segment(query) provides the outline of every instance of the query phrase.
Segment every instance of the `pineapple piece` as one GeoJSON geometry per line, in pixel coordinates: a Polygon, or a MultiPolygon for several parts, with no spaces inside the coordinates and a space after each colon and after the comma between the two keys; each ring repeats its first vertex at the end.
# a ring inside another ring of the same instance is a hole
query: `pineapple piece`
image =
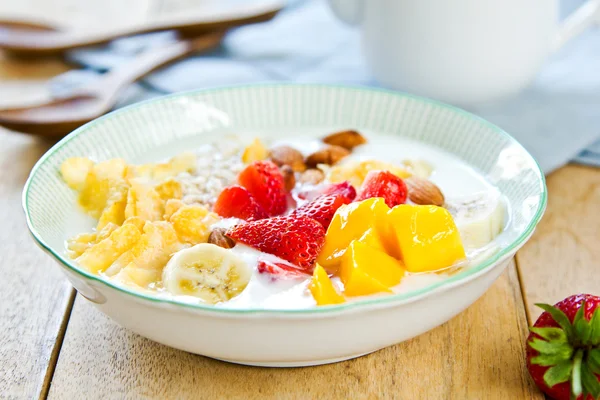
{"type": "Polygon", "coordinates": [[[63,179],[71,189],[79,191],[83,189],[86,178],[94,163],[93,161],[87,158],[79,157],[72,157],[65,160],[60,167],[60,172],[63,179]]]}
{"type": "Polygon", "coordinates": [[[95,273],[101,272],[108,268],[119,256],[132,247],[141,238],[141,233],[137,227],[132,224],[126,224],[116,229],[105,239],[95,244],[89,248],[80,256],[76,260],[78,263],[89,271],[95,273]]]}
{"type": "Polygon", "coordinates": [[[218,215],[209,211],[206,207],[199,205],[184,205],[171,216],[169,220],[172,224],[180,240],[187,243],[195,244],[207,242],[210,231],[210,225],[219,221],[218,215]]]}

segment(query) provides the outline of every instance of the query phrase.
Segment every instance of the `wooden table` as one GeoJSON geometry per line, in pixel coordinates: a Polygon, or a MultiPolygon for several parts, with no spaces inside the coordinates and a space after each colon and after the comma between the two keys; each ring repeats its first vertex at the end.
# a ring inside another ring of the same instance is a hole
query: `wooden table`
{"type": "MultiPolygon", "coordinates": [[[[232,365],[179,351],[149,341],[114,324],[74,291],[51,259],[35,246],[26,229],[20,201],[22,187],[33,164],[53,144],[43,140],[0,129],[0,301],[0,399],[31,399],[37,397],[55,399],[137,399],[238,398],[316,399],[343,398],[469,399],[543,399],[530,380],[524,362],[524,351],[528,325],[539,315],[535,302],[555,302],[573,293],[599,291],[600,169],[569,165],[548,176],[549,206],[545,216],[533,238],[518,254],[515,261],[485,295],[467,310],[447,323],[417,338],[358,359],[327,366],[293,369],[265,369],[232,365]]],[[[66,66],[56,60],[41,62],[7,60],[0,57],[0,82],[10,79],[45,78],[66,70],[66,66]]]]}

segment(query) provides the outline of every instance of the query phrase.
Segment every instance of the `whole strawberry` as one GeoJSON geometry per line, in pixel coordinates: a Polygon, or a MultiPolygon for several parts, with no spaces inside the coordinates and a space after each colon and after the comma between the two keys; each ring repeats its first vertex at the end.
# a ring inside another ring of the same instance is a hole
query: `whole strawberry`
{"type": "Polygon", "coordinates": [[[324,243],[325,235],[325,230],[321,224],[314,219],[304,216],[293,216],[292,215],[258,220],[238,225],[228,230],[227,234],[230,238],[266,253],[274,255],[297,266],[304,272],[312,273],[316,259],[324,243]]]}
{"type": "Polygon", "coordinates": [[[545,304],[536,304],[545,311],[538,319],[532,328],[527,341],[527,363],[528,369],[535,383],[550,397],[556,400],[568,400],[572,398],[590,400],[600,399],[600,310],[600,297],[587,294],[580,294],[571,296],[552,306],[545,304]]]}

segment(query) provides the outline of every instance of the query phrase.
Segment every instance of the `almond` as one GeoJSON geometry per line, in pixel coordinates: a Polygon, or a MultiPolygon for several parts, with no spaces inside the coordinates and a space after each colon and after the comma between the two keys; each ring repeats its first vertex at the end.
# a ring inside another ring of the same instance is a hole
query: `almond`
{"type": "Polygon", "coordinates": [[[340,146],[346,149],[351,150],[355,147],[359,145],[363,144],[367,142],[366,138],[358,132],[354,130],[346,130],[334,133],[333,133],[323,138],[323,142],[332,145],[340,146]]]}
{"type": "Polygon", "coordinates": [[[349,155],[350,151],[340,146],[333,145],[329,145],[313,153],[306,158],[306,165],[311,168],[315,167],[319,164],[333,165],[340,161],[343,158],[349,155]]]}
{"type": "Polygon", "coordinates": [[[404,180],[407,186],[409,199],[416,204],[423,205],[431,205],[442,206],[445,200],[442,192],[435,184],[428,180],[416,176],[412,176],[404,180]]]}
{"type": "Polygon", "coordinates": [[[306,166],[304,162],[304,158],[301,152],[294,148],[289,146],[281,145],[272,148],[269,153],[269,157],[276,165],[280,167],[286,165],[290,166],[294,172],[301,172],[305,170],[306,166]]]}
{"type": "Polygon", "coordinates": [[[222,228],[215,228],[210,234],[208,239],[208,243],[210,243],[226,249],[231,248],[235,246],[235,241],[229,237],[225,235],[226,230],[222,228]]]}
{"type": "Polygon", "coordinates": [[[295,186],[296,182],[295,173],[292,168],[288,165],[283,165],[280,169],[284,179],[285,188],[287,191],[291,191],[295,186]]]}
{"type": "Polygon", "coordinates": [[[308,170],[304,171],[300,177],[300,181],[303,183],[312,184],[317,184],[323,181],[325,176],[324,175],[323,171],[319,169],[306,169],[308,170]]]}

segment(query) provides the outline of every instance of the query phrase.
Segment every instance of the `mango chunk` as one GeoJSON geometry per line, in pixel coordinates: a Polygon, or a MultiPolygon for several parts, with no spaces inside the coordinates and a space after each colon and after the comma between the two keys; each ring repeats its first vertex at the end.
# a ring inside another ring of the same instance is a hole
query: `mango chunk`
{"type": "Polygon", "coordinates": [[[390,228],[386,237],[393,242],[397,253],[392,255],[403,260],[408,272],[426,272],[440,270],[451,266],[466,257],[459,232],[451,215],[445,208],[429,205],[398,205],[388,212],[388,219],[390,228]]]}
{"type": "Polygon", "coordinates": [[[384,221],[389,208],[382,198],[371,198],[363,201],[352,203],[342,206],[337,210],[327,231],[324,245],[316,261],[329,271],[335,271],[346,249],[352,241],[361,238],[369,228],[377,229],[377,225],[384,221]]]}
{"type": "Polygon", "coordinates": [[[385,252],[385,247],[381,237],[379,231],[374,228],[369,228],[357,241],[367,245],[380,251],[385,252]]]}
{"type": "Polygon", "coordinates": [[[359,296],[382,292],[391,292],[391,288],[399,284],[405,272],[401,262],[383,252],[365,244],[355,240],[350,245],[344,255],[340,266],[339,273],[341,279],[344,284],[344,293],[348,296],[359,296]]]}
{"type": "Polygon", "coordinates": [[[339,294],[335,288],[326,271],[318,263],[314,270],[312,279],[309,285],[309,289],[318,306],[344,303],[345,301],[344,297],[339,294]]]}
{"type": "Polygon", "coordinates": [[[245,149],[242,156],[242,161],[247,164],[257,161],[263,160],[268,157],[268,150],[262,142],[256,137],[251,144],[247,147],[245,149]]]}

